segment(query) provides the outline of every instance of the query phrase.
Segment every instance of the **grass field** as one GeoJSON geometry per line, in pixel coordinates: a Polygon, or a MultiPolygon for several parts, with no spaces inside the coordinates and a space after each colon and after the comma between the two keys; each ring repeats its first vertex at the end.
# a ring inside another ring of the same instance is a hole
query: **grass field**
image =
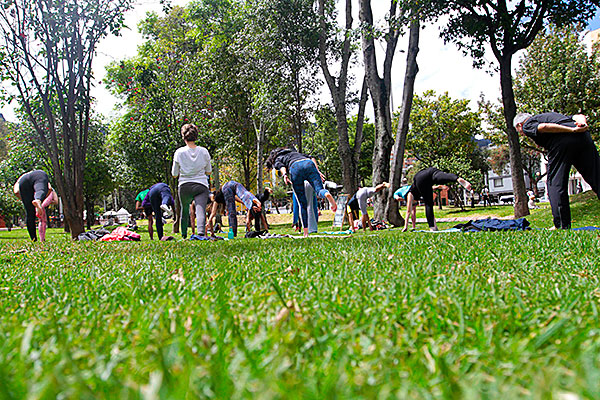
{"type": "MultiPolygon", "coordinates": [[[[149,242],[144,232],[142,243],[73,243],[61,231],[51,230],[48,243],[29,243],[25,230],[0,233],[0,399],[70,399],[101,398],[170,399],[193,398],[323,399],[338,398],[479,398],[600,399],[600,294],[598,261],[600,238],[597,232],[549,231],[551,220],[547,207],[530,215],[533,231],[462,234],[401,233],[397,230],[359,233],[347,238],[271,239],[239,239],[223,242],[149,242]]],[[[600,203],[588,193],[573,198],[574,226],[599,225],[600,203]]],[[[279,232],[292,233],[286,225],[275,228],[279,232]]],[[[460,216],[480,215],[478,209],[460,216]]],[[[436,216],[452,215],[452,208],[436,216]]],[[[496,213],[510,213],[502,207],[496,213]]]]}

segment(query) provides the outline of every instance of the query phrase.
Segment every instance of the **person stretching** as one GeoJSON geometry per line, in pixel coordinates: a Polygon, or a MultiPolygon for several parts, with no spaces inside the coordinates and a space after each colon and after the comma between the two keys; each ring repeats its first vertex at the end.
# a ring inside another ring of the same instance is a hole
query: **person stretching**
{"type": "Polygon", "coordinates": [[[181,232],[183,239],[187,238],[187,234],[188,224],[191,223],[190,214],[190,205],[193,201],[195,205],[195,217],[197,234],[204,237],[206,233],[205,227],[206,223],[206,207],[209,195],[209,176],[212,171],[210,154],[206,148],[199,146],[195,143],[198,139],[198,130],[196,126],[192,124],[184,124],[181,129],[181,134],[186,146],[179,148],[174,155],[172,167],[172,175],[180,180],[178,187],[180,203],[180,214],[181,232]]]}
{"type": "Polygon", "coordinates": [[[359,209],[361,213],[362,229],[366,230],[367,225],[372,232],[373,228],[367,210],[367,199],[373,197],[378,192],[385,188],[389,188],[391,184],[385,182],[373,187],[364,187],[358,190],[350,200],[348,203],[348,213],[351,230],[356,231],[354,220],[358,213],[359,209]]]}
{"type": "MultiPolygon", "coordinates": [[[[413,180],[413,184],[406,194],[407,210],[403,232],[408,230],[409,218],[411,216],[413,223],[413,229],[415,228],[417,200],[422,199],[425,204],[426,217],[430,230],[434,231],[438,230],[433,211],[434,207],[433,190],[442,189],[448,189],[445,184],[457,182],[467,190],[471,191],[471,184],[464,179],[459,177],[455,174],[444,172],[436,168],[431,167],[420,171],[416,174],[413,180]]],[[[400,189],[394,193],[399,193],[400,189]]]]}
{"type": "Polygon", "coordinates": [[[324,176],[320,172],[317,166],[316,159],[307,156],[292,149],[286,148],[279,148],[272,151],[266,161],[266,167],[270,170],[275,169],[282,175],[285,183],[292,185],[295,194],[300,204],[300,211],[303,228],[304,237],[308,237],[308,221],[307,200],[305,195],[304,180],[308,181],[319,197],[325,198],[329,201],[331,210],[334,212],[338,209],[336,203],[330,192],[323,187],[324,176]]]}
{"type": "Polygon", "coordinates": [[[38,227],[41,241],[45,241],[45,235],[47,227],[47,217],[44,209],[50,205],[58,202],[58,198],[49,183],[48,175],[44,171],[38,170],[34,170],[22,175],[15,184],[13,190],[15,195],[23,202],[26,212],[26,224],[29,235],[32,241],[37,241],[35,221],[37,215],[40,221],[38,227]]]}
{"type": "Polygon", "coordinates": [[[135,209],[143,212],[146,217],[148,221],[148,231],[150,240],[153,240],[153,222],[152,209],[151,205],[146,208],[142,207],[142,203],[149,191],[149,188],[138,193],[135,199],[135,209]]]}
{"type": "Polygon", "coordinates": [[[261,202],[241,184],[235,181],[229,181],[219,190],[213,195],[211,213],[208,224],[208,230],[214,235],[213,226],[213,222],[216,218],[217,214],[221,212],[225,207],[227,211],[230,230],[233,230],[233,235],[237,237],[237,218],[236,201],[245,205],[248,210],[246,221],[247,230],[251,230],[251,221],[249,215],[252,209],[257,213],[261,212],[262,208],[261,202]]]}
{"type": "Polygon", "coordinates": [[[145,209],[151,209],[154,214],[154,219],[156,223],[156,230],[159,241],[163,236],[163,212],[166,214],[165,217],[169,217],[172,213],[170,206],[174,206],[174,201],[169,186],[164,183],[157,183],[150,188],[142,203],[142,207],[145,209]]]}

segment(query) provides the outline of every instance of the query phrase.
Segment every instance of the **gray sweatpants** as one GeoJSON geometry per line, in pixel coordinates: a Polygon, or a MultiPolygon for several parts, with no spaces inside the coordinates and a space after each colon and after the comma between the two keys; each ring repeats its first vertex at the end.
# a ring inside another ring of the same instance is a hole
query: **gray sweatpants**
{"type": "Polygon", "coordinates": [[[205,236],[206,212],[206,205],[208,200],[209,190],[207,187],[198,183],[187,182],[179,186],[179,194],[181,209],[180,217],[181,233],[183,238],[187,238],[187,231],[190,220],[189,209],[192,199],[195,203],[195,207],[197,234],[201,236],[205,236]]]}

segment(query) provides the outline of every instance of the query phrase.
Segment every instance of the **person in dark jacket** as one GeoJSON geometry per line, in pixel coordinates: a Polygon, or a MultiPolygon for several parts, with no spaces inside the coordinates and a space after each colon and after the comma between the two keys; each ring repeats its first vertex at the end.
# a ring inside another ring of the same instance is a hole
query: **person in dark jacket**
{"type": "Polygon", "coordinates": [[[525,113],[520,113],[515,116],[513,123],[516,130],[532,139],[536,144],[548,150],[548,170],[547,179],[548,195],[552,210],[554,227],[560,229],[571,229],[571,217],[568,190],[568,185],[570,169],[573,165],[600,199],[600,156],[590,135],[586,116],[580,114],[568,116],[553,112],[536,115],[525,113]]]}
{"type": "Polygon", "coordinates": [[[295,194],[300,204],[300,212],[304,236],[308,237],[308,221],[307,200],[305,195],[304,180],[308,181],[320,198],[325,198],[329,201],[331,210],[335,212],[338,209],[336,203],[329,191],[325,189],[323,185],[324,177],[320,172],[317,166],[316,159],[288,148],[279,148],[272,151],[266,161],[266,166],[268,170],[275,169],[283,176],[284,182],[292,185],[295,194]]]}

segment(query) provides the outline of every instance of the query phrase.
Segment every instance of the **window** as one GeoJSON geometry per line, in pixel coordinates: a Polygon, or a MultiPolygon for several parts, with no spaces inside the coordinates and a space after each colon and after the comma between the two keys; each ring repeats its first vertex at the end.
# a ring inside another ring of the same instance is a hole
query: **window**
{"type": "Polygon", "coordinates": [[[503,179],[501,178],[493,178],[493,186],[496,188],[503,187],[503,179]]]}

